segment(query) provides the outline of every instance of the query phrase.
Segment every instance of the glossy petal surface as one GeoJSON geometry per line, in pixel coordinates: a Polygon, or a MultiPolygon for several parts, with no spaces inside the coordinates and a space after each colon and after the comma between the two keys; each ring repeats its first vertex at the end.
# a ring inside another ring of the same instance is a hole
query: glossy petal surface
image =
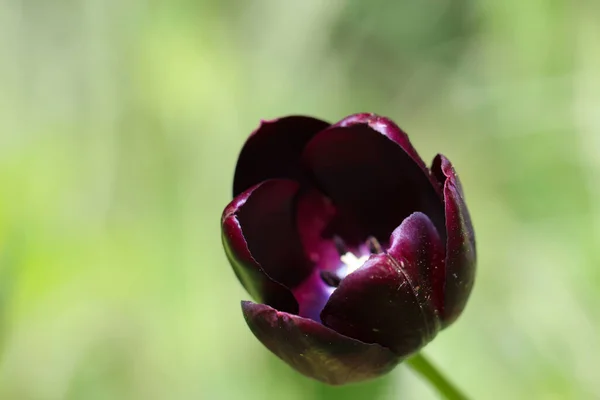
{"type": "Polygon", "coordinates": [[[298,192],[298,183],[286,180],[270,180],[257,185],[237,197],[226,209],[223,216],[223,240],[227,255],[238,277],[244,286],[255,299],[283,310],[297,313],[298,307],[291,293],[287,288],[295,286],[309,275],[312,267],[305,257],[295,225],[294,200],[298,192]]]}
{"type": "Polygon", "coordinates": [[[343,212],[356,218],[364,238],[371,234],[381,241],[386,241],[392,232],[407,216],[416,211],[422,211],[430,217],[440,232],[445,232],[444,213],[442,200],[434,188],[429,176],[400,145],[365,124],[355,124],[347,127],[332,127],[320,133],[309,142],[303,155],[303,162],[311,171],[318,188],[331,198],[336,206],[343,212]]]}
{"type": "Polygon", "coordinates": [[[242,307],[245,319],[255,336],[272,352],[296,370],[307,376],[332,385],[337,385],[367,380],[389,372],[398,363],[398,357],[389,350],[377,344],[367,344],[340,334],[312,320],[278,311],[265,305],[244,301],[242,307]]]}
{"type": "Polygon", "coordinates": [[[447,239],[446,250],[446,277],[443,319],[444,326],[448,325],[458,318],[465,306],[473,286],[476,266],[476,252],[474,231],[465,201],[461,184],[452,165],[448,159],[442,155],[437,155],[432,166],[432,172],[444,186],[447,239]]]}
{"type": "Polygon", "coordinates": [[[295,205],[300,185],[296,182],[282,179],[266,181],[253,191],[243,206],[238,209],[237,217],[249,249],[254,259],[258,262],[269,277],[289,288],[294,287],[304,280],[312,272],[312,263],[307,259],[302,246],[296,223],[296,209],[295,205]]]}
{"type": "Polygon", "coordinates": [[[372,130],[376,131],[385,136],[399,145],[414,161],[423,171],[427,171],[426,165],[412,145],[406,133],[392,121],[390,119],[371,113],[360,113],[346,117],[334,125],[336,126],[347,127],[355,125],[364,124],[368,125],[372,130]]]}
{"type": "Polygon", "coordinates": [[[378,343],[389,348],[401,357],[405,357],[418,350],[435,336],[439,328],[439,321],[431,299],[431,286],[424,279],[430,272],[427,260],[440,256],[441,245],[437,232],[425,214],[415,213],[406,219],[392,235],[392,251],[388,254],[372,255],[363,266],[343,279],[340,285],[330,298],[321,315],[324,324],[340,333],[368,343],[378,343]]]}
{"type": "Polygon", "coordinates": [[[417,212],[405,219],[399,228],[392,233],[390,244],[387,253],[396,260],[402,260],[407,276],[413,283],[413,287],[418,287],[417,293],[423,303],[431,301],[430,305],[441,314],[443,309],[445,276],[445,243],[443,243],[437,230],[431,221],[425,214],[417,212]]]}
{"type": "Polygon", "coordinates": [[[238,158],[234,180],[234,197],[254,185],[271,178],[286,178],[303,181],[303,172],[299,160],[304,147],[313,136],[331,124],[315,118],[303,116],[289,116],[270,121],[263,121],[260,125],[247,140],[238,158]]]}

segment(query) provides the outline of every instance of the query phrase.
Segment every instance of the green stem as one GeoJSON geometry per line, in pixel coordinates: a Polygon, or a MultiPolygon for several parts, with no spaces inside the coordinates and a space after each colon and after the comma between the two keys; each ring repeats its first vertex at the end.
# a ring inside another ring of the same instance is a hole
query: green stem
{"type": "Polygon", "coordinates": [[[412,357],[407,361],[411,368],[431,384],[440,393],[442,397],[448,400],[467,400],[467,397],[463,394],[431,363],[427,359],[422,353],[419,353],[412,357]]]}

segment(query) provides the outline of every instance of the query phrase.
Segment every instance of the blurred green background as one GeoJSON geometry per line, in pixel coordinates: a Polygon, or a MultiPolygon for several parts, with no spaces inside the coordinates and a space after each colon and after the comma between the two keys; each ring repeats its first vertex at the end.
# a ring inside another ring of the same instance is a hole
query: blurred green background
{"type": "Polygon", "coordinates": [[[424,350],[473,399],[600,399],[600,377],[598,370],[600,323],[600,5],[598,1],[445,0],[425,1],[149,0],[0,0],[0,400],[227,399],[435,399],[437,394],[403,365],[387,377],[365,385],[331,389],[296,374],[259,344],[244,324],[238,301],[248,298],[226,261],[220,242],[219,214],[230,200],[233,171],[241,145],[260,120],[291,114],[308,114],[334,121],[354,112],[371,111],[394,118],[411,136],[412,141],[427,161],[440,151],[453,161],[463,181],[478,236],[479,266],[476,288],[464,315],[424,350]]]}

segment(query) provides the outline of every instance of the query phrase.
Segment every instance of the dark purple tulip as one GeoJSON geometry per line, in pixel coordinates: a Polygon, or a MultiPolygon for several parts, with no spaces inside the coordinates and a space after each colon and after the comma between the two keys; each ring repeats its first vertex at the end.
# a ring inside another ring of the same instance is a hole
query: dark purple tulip
{"type": "Polygon", "coordinates": [[[410,143],[406,134],[390,120],[373,114],[356,114],[333,125],[310,117],[292,116],[262,123],[249,137],[239,157],[234,180],[234,199],[226,208],[222,217],[223,241],[227,256],[238,278],[256,302],[242,301],[243,314],[252,332],[271,351],[301,373],[329,384],[342,384],[374,378],[391,370],[398,363],[420,349],[461,314],[473,286],[476,254],[474,234],[460,182],[449,160],[438,154],[429,170],[410,143]]]}

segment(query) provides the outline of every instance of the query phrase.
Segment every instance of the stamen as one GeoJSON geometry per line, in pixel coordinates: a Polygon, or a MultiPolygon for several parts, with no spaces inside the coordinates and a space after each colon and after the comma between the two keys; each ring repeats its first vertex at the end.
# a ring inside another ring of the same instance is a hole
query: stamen
{"type": "Polygon", "coordinates": [[[382,253],[383,251],[381,245],[375,237],[371,236],[369,236],[366,241],[367,246],[371,254],[375,254],[382,253]]]}
{"type": "Polygon", "coordinates": [[[332,287],[338,287],[341,281],[341,278],[335,273],[330,271],[324,270],[319,272],[322,280],[328,285],[332,287]]]}
{"type": "Polygon", "coordinates": [[[337,251],[340,256],[342,256],[347,253],[349,251],[345,243],[342,238],[336,235],[334,236],[333,237],[333,241],[337,251]]]}
{"type": "MultiPolygon", "coordinates": [[[[337,251],[344,266],[338,271],[339,275],[337,274],[326,271],[321,271],[321,277],[325,283],[336,288],[338,286],[341,280],[344,277],[360,268],[368,259],[369,255],[365,254],[360,257],[351,252],[340,236],[333,236],[333,241],[337,251]]],[[[366,244],[371,254],[374,254],[383,252],[382,247],[375,237],[371,236],[367,238],[366,244]]]]}

